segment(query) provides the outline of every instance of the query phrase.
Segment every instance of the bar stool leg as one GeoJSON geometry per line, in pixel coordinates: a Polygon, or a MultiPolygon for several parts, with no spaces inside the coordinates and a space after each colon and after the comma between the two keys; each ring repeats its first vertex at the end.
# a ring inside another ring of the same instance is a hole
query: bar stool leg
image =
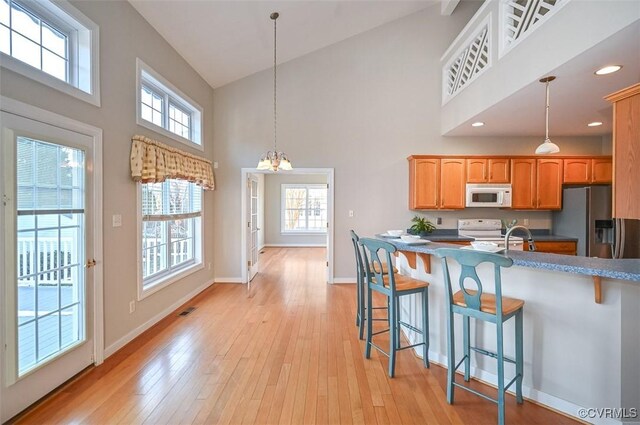
{"type": "Polygon", "coordinates": [[[394,299],[396,323],[395,330],[395,348],[398,349],[400,348],[401,328],[399,323],[401,320],[401,314],[399,297],[395,297],[394,299]]]}
{"type": "MultiPolygon", "coordinates": [[[[391,320],[391,324],[389,330],[389,339],[390,337],[389,346],[389,368],[388,373],[389,377],[393,378],[395,372],[396,338],[397,327],[398,323],[396,307],[397,303],[396,303],[395,299],[392,299],[390,303],[389,313],[391,320]]],[[[392,293],[391,298],[392,298],[395,298],[392,293]]]]}
{"type": "Polygon", "coordinates": [[[447,375],[447,402],[452,405],[454,401],[454,386],[453,384],[455,376],[455,348],[453,328],[454,324],[453,316],[453,312],[449,309],[447,316],[447,360],[448,364],[447,375]]]}
{"type": "Polygon", "coordinates": [[[464,379],[467,383],[470,379],[470,317],[465,315],[462,316],[463,326],[463,350],[465,370],[464,375],[464,379]]]}
{"type": "Polygon", "coordinates": [[[497,350],[498,392],[498,425],[504,425],[505,417],[505,409],[504,400],[505,396],[504,385],[504,367],[503,332],[503,323],[496,323],[497,333],[497,350]]]}
{"type": "Polygon", "coordinates": [[[423,348],[423,360],[425,368],[429,368],[430,366],[428,355],[429,351],[429,326],[428,303],[428,291],[429,290],[425,289],[422,294],[422,302],[423,334],[423,339],[424,343],[423,348]]]}
{"type": "MultiPolygon", "coordinates": [[[[370,357],[371,350],[372,328],[372,320],[368,319],[370,320],[366,320],[367,331],[366,336],[365,358],[369,359],[370,357]]],[[[372,290],[367,286],[367,303],[370,307],[372,304],[372,290]]]]}
{"type": "Polygon", "coordinates": [[[516,372],[517,376],[516,385],[516,397],[519,404],[523,403],[522,389],[523,373],[523,311],[521,308],[516,314],[515,320],[516,328],[516,372]]]}
{"type": "Polygon", "coordinates": [[[367,317],[367,313],[371,314],[371,309],[367,307],[371,304],[365,302],[365,296],[364,292],[365,290],[363,282],[359,282],[358,295],[358,305],[357,324],[359,327],[359,339],[362,340],[363,338],[365,322],[363,321],[367,321],[371,320],[367,317]]]}

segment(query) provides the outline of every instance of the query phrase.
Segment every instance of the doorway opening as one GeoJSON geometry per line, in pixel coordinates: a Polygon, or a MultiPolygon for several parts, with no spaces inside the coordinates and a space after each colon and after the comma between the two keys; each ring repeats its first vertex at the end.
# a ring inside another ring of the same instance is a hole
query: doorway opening
{"type": "Polygon", "coordinates": [[[242,184],[241,197],[241,208],[245,219],[241,221],[241,259],[242,281],[250,287],[253,277],[260,272],[260,250],[270,247],[306,247],[311,248],[326,247],[326,281],[333,284],[334,206],[334,168],[300,168],[285,172],[276,173],[244,167],[241,171],[242,184]]]}

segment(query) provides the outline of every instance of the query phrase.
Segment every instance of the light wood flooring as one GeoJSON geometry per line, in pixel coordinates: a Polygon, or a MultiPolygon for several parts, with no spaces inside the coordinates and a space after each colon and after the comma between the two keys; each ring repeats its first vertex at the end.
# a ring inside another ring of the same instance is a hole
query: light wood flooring
{"type": "MultiPolygon", "coordinates": [[[[401,351],[397,359],[396,378],[387,377],[387,358],[373,351],[370,361],[363,357],[364,342],[358,339],[355,323],[355,285],[326,285],[325,280],[325,250],[320,248],[270,248],[260,255],[262,272],[255,278],[251,292],[240,284],[216,284],[186,304],[198,308],[186,317],[172,314],[108,359],[103,365],[92,369],[45,400],[17,421],[23,424],[59,423],[64,424],[274,424],[496,424],[496,405],[458,389],[454,407],[446,403],[446,369],[434,364],[428,370],[410,350],[401,351]]],[[[567,424],[575,421],[528,402],[518,406],[511,395],[507,401],[507,424],[567,424]]],[[[474,387],[491,393],[496,390],[475,382],[474,387]]],[[[379,342],[385,346],[384,335],[379,342]]]]}

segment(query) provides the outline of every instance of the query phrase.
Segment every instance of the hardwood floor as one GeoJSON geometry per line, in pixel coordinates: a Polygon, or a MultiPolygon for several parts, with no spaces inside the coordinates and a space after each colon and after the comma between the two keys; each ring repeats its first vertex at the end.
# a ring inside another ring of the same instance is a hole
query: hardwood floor
{"type": "MultiPolygon", "coordinates": [[[[111,357],[101,366],[90,370],[51,396],[18,420],[20,424],[69,423],[98,424],[339,424],[497,424],[497,410],[494,404],[460,390],[456,391],[456,405],[446,403],[446,369],[434,364],[428,370],[410,350],[401,351],[397,357],[396,378],[387,377],[387,358],[373,351],[371,360],[363,359],[364,343],[358,339],[355,324],[355,285],[326,285],[325,280],[325,250],[320,248],[270,248],[260,258],[262,272],[255,278],[251,292],[240,284],[215,284],[187,304],[198,308],[186,317],[172,314],[111,357]]],[[[577,422],[529,402],[518,406],[512,396],[507,397],[507,424],[566,424],[577,422]]],[[[490,393],[494,389],[476,382],[474,386],[490,393]]],[[[384,336],[380,336],[380,343],[385,345],[384,336]]]]}

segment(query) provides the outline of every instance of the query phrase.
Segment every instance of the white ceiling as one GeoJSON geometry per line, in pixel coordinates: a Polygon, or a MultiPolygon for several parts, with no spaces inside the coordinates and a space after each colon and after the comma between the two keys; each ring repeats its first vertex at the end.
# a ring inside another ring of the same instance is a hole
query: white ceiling
{"type": "MultiPolygon", "coordinates": [[[[640,82],[640,20],[632,24],[556,69],[548,73],[558,78],[550,84],[550,134],[552,141],[554,136],[594,136],[612,133],[612,105],[602,97],[640,82]],[[620,71],[604,76],[597,76],[593,73],[601,67],[613,64],[624,65],[620,71]],[[603,121],[602,127],[587,127],[588,122],[603,121]]],[[[526,87],[450,131],[447,135],[455,136],[544,136],[545,87],[541,82],[533,81],[526,87]],[[486,122],[484,127],[471,127],[471,123],[478,121],[486,122]]],[[[481,77],[475,83],[481,83],[481,77]]]]}
{"type": "Polygon", "coordinates": [[[342,1],[212,1],[175,0],[165,1],[129,0],[133,6],[212,87],[216,88],[273,66],[273,23],[269,16],[274,11],[281,13],[278,22],[278,63],[282,63],[335,43],[435,4],[440,4],[439,0],[342,1]]]}

